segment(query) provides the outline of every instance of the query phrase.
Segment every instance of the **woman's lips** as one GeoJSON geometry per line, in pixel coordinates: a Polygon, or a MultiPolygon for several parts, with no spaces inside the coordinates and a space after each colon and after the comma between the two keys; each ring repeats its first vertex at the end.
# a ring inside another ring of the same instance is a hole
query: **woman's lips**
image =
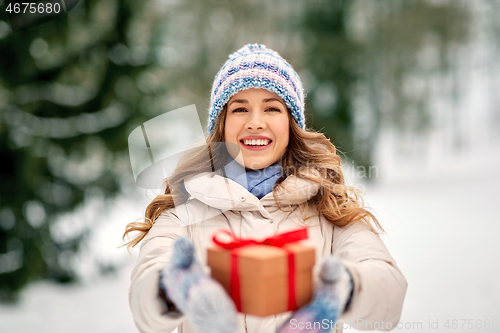
{"type": "Polygon", "coordinates": [[[273,142],[271,139],[270,141],[267,145],[263,146],[251,146],[247,145],[242,141],[244,140],[240,140],[240,142],[245,149],[253,151],[259,151],[267,149],[273,142]]]}

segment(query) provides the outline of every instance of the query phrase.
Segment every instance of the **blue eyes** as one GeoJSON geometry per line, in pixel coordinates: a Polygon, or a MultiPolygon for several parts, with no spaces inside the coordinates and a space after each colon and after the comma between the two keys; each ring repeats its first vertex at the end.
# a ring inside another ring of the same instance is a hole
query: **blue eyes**
{"type": "MultiPolygon", "coordinates": [[[[248,111],[244,108],[238,108],[234,110],[233,109],[232,113],[239,112],[246,112],[248,111]]],[[[281,110],[275,107],[271,107],[269,108],[268,108],[264,111],[274,111],[281,112],[281,110]]]]}

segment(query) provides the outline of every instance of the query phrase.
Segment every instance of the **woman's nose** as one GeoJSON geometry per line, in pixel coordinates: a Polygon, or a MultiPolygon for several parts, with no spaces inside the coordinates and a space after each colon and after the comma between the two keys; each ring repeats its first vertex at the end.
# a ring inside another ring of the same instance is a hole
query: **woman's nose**
{"type": "Polygon", "coordinates": [[[258,112],[252,112],[249,119],[248,120],[246,125],[247,129],[262,129],[266,127],[266,123],[264,117],[258,112]]]}

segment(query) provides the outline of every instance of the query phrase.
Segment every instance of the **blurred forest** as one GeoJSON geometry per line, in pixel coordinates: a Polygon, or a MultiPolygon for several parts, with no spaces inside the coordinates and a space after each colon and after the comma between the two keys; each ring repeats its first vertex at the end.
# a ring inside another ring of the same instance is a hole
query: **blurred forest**
{"type": "MultiPolygon", "coordinates": [[[[3,10],[0,20],[0,301],[14,301],[18,292],[31,281],[45,278],[67,283],[79,279],[74,269],[74,259],[89,233],[103,222],[96,217],[78,226],[59,217],[97,198],[103,202],[134,187],[127,146],[127,137],[134,128],[157,115],[191,104],[196,104],[201,120],[206,124],[210,90],[214,76],[230,54],[247,43],[261,43],[277,51],[295,67],[304,82],[308,125],[325,133],[338,148],[357,165],[368,166],[372,163],[374,145],[382,127],[388,125],[403,131],[423,131],[432,125],[430,96],[439,93],[459,99],[454,79],[457,49],[468,41],[475,25],[472,15],[476,1],[370,0],[257,1],[131,0],[84,0],[67,14],[45,24],[13,34],[3,10]],[[442,84],[431,84],[431,78],[439,79],[442,84]]],[[[483,4],[495,8],[485,20],[493,37],[498,34],[500,26],[494,17],[499,3],[483,0],[483,4]]],[[[97,262],[103,273],[111,269],[109,262],[97,262]]],[[[457,135],[457,148],[462,139],[457,135]]]]}

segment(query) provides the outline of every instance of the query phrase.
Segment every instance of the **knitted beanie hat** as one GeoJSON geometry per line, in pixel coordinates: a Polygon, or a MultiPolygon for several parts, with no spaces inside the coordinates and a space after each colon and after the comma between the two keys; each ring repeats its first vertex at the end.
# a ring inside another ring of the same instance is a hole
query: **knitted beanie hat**
{"type": "Polygon", "coordinates": [[[229,58],[216,75],[212,86],[208,125],[208,131],[212,132],[220,112],[231,97],[240,91],[252,88],[262,88],[277,94],[285,103],[290,110],[293,117],[300,128],[305,129],[304,104],[304,93],[302,83],[299,77],[290,64],[277,53],[263,45],[257,44],[248,44],[229,56],[229,58]]]}

